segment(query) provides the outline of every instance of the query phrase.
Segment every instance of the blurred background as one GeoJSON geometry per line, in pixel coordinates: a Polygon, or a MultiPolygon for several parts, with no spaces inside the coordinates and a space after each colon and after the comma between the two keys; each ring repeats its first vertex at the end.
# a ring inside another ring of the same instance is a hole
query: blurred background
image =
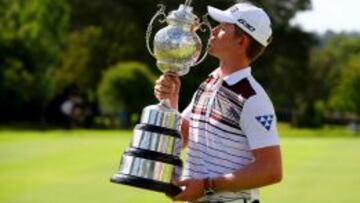
{"type": "MultiPolygon", "coordinates": [[[[153,84],[160,73],[145,46],[145,31],[150,20],[157,10],[157,3],[164,3],[168,11],[176,9],[184,1],[172,0],[92,0],[0,0],[0,202],[9,203],[75,202],[170,202],[164,195],[109,183],[109,178],[117,169],[120,156],[131,139],[131,129],[138,121],[143,107],[157,102],[153,95],[153,84]]],[[[253,73],[272,98],[278,118],[284,156],[285,177],[283,183],[264,189],[263,196],[265,202],[319,202],[360,201],[360,195],[355,193],[360,187],[360,159],[357,155],[360,151],[360,14],[357,10],[360,5],[356,0],[331,1],[319,0],[257,0],[252,2],[264,8],[270,15],[273,23],[274,39],[263,56],[252,65],[253,73]]],[[[197,87],[218,64],[214,58],[208,57],[205,62],[191,69],[190,73],[182,78],[180,109],[185,108],[197,87]]],[[[236,2],[232,0],[194,0],[192,4],[197,15],[201,16],[206,13],[206,6],[210,5],[224,9],[236,2]]],[[[165,24],[157,23],[154,27],[154,33],[165,24]]],[[[205,44],[206,35],[200,34],[205,44]]]]}

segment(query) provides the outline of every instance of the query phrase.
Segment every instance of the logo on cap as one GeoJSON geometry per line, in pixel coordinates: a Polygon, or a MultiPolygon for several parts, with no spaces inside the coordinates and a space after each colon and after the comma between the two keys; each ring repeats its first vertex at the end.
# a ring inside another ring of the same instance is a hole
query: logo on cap
{"type": "MultiPolygon", "coordinates": [[[[237,20],[240,24],[244,25],[249,31],[254,32],[256,30],[255,27],[254,27],[248,23],[245,19],[241,18],[237,20]]],[[[231,8],[230,11],[231,13],[235,15],[235,13],[239,12],[239,8],[235,6],[236,7],[231,8]]]]}
{"type": "Polygon", "coordinates": [[[245,20],[243,19],[238,19],[238,22],[246,27],[249,31],[254,32],[256,29],[245,20]]]}

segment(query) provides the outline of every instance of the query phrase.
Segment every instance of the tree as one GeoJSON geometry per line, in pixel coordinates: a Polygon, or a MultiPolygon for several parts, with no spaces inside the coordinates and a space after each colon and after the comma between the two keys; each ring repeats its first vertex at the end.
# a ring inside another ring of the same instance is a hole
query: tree
{"type": "Polygon", "coordinates": [[[6,1],[2,0],[0,3],[0,64],[0,95],[2,118],[6,121],[17,119],[39,120],[42,116],[45,108],[46,101],[48,101],[52,94],[51,75],[51,70],[58,61],[58,55],[64,42],[64,37],[66,34],[69,11],[69,7],[64,0],[30,0],[26,1],[20,0],[6,1]]]}
{"type": "MultiPolygon", "coordinates": [[[[309,70],[310,50],[316,41],[311,34],[305,33],[299,29],[290,27],[289,21],[298,11],[310,8],[310,0],[297,0],[293,1],[281,0],[273,1],[257,0],[252,2],[261,6],[269,13],[272,19],[274,32],[274,40],[268,49],[266,53],[254,66],[255,75],[269,90],[275,100],[276,106],[284,106],[288,108],[300,109],[306,98],[303,84],[292,82],[303,80],[304,75],[308,74],[309,70]],[[279,78],[275,80],[272,78],[279,78]]],[[[93,60],[98,61],[98,63],[89,63],[88,69],[97,72],[99,76],[103,70],[119,61],[126,60],[136,60],[143,61],[150,66],[152,71],[158,74],[160,73],[155,66],[155,62],[146,50],[144,36],[149,19],[155,14],[157,2],[151,0],[137,1],[126,0],[122,1],[106,0],[101,3],[93,3],[83,0],[70,1],[73,9],[71,25],[72,29],[77,30],[82,29],[87,26],[97,26],[101,28],[103,35],[100,40],[101,47],[95,50],[91,56],[93,60]]],[[[216,68],[216,60],[209,57],[205,62],[192,69],[190,73],[183,78],[182,90],[180,100],[180,108],[183,108],[189,102],[192,95],[199,84],[211,70],[210,68],[216,68]]],[[[206,13],[206,6],[209,4],[223,9],[227,8],[235,2],[234,0],[226,0],[202,1],[193,1],[194,12],[200,17],[206,13]]],[[[157,1],[166,5],[168,12],[177,8],[177,6],[185,1],[169,1],[161,0],[157,1]]],[[[153,34],[160,28],[165,26],[155,22],[153,34]]],[[[204,38],[203,42],[206,42],[206,36],[202,35],[204,38]]],[[[303,111],[301,115],[305,115],[307,111],[303,111]]],[[[293,115],[299,115],[298,110],[293,115]]],[[[95,79],[94,84],[98,84],[95,79]]]]}
{"type": "MultiPolygon", "coordinates": [[[[356,62],[355,58],[360,55],[360,37],[346,34],[337,34],[327,33],[321,46],[317,48],[312,56],[312,61],[311,65],[313,78],[316,78],[313,88],[314,92],[310,98],[316,98],[322,102],[327,111],[340,110],[347,113],[355,110],[352,106],[344,103],[349,103],[356,102],[351,94],[355,91],[353,81],[357,78],[356,62]],[[340,102],[341,95],[350,100],[340,102]],[[353,71],[354,77],[347,77],[351,75],[353,71]]],[[[356,111],[353,113],[356,114],[356,111]]]]}
{"type": "MultiPolygon", "coordinates": [[[[156,77],[150,71],[148,67],[144,64],[136,62],[123,62],[109,68],[104,74],[97,91],[99,101],[102,111],[108,114],[113,115],[120,112],[125,112],[129,115],[140,113],[143,107],[150,104],[150,102],[154,100],[153,93],[153,87],[156,77]]],[[[129,120],[128,116],[127,120],[129,120]]]]}
{"type": "Polygon", "coordinates": [[[144,13],[139,13],[134,10],[126,6],[126,2],[113,0],[95,1],[76,0],[68,2],[72,8],[70,23],[71,33],[61,55],[61,61],[58,67],[54,72],[56,84],[56,92],[59,96],[64,90],[70,87],[75,87],[79,91],[93,103],[97,101],[96,94],[96,90],[103,74],[107,68],[116,65],[119,61],[132,60],[136,60],[140,61],[144,58],[150,59],[149,54],[145,54],[144,35],[136,21],[137,16],[142,16],[144,13]]]}
{"type": "Polygon", "coordinates": [[[309,99],[308,94],[312,92],[313,80],[311,77],[311,69],[310,64],[312,49],[318,42],[315,36],[311,33],[304,32],[300,28],[290,26],[289,22],[295,15],[298,11],[309,9],[311,8],[311,2],[307,0],[290,1],[284,0],[279,1],[273,0],[269,1],[257,0],[256,3],[263,7],[269,14],[271,18],[273,26],[273,41],[269,46],[262,57],[253,64],[255,76],[267,89],[275,104],[280,119],[290,119],[293,125],[298,126],[318,126],[318,122],[314,115],[316,111],[314,108],[318,100],[309,99]],[[286,118],[290,111],[291,118],[286,118]]]}
{"type": "Polygon", "coordinates": [[[69,35],[68,42],[66,46],[61,54],[61,61],[60,66],[56,68],[53,72],[53,78],[55,83],[56,91],[58,94],[64,91],[68,87],[75,87],[83,92],[88,93],[96,89],[98,82],[101,77],[101,72],[103,68],[96,67],[96,58],[93,57],[96,52],[97,54],[97,49],[102,36],[102,31],[100,27],[90,26],[78,31],[74,31],[69,35]]]}
{"type": "Polygon", "coordinates": [[[349,112],[355,114],[359,119],[360,113],[360,96],[359,92],[360,88],[360,54],[351,57],[348,62],[344,65],[342,69],[341,74],[339,81],[338,86],[335,87],[333,92],[331,96],[331,105],[336,108],[345,112],[349,112]]]}
{"type": "MultiPolygon", "coordinates": [[[[1,99],[10,98],[19,102],[15,105],[14,102],[7,102],[4,109],[18,109],[14,107],[8,108],[10,105],[30,107],[31,111],[38,112],[46,103],[62,94],[63,90],[75,86],[95,104],[98,98],[96,92],[104,72],[118,63],[124,61],[140,61],[148,65],[153,73],[160,74],[155,65],[155,61],[146,50],[145,41],[145,32],[150,18],[156,13],[158,2],[167,5],[167,13],[175,9],[185,1],[151,0],[134,1],[130,0],[106,0],[98,1],[76,0],[30,0],[26,1],[20,0],[6,1],[0,0],[0,51],[7,54],[2,54],[0,60],[0,66],[9,69],[1,68],[0,73],[0,80],[1,99]],[[11,79],[10,75],[19,75],[17,79],[11,79]],[[21,84],[15,85],[20,81],[25,81],[21,84]],[[67,31],[71,32],[69,36],[67,31]]],[[[265,8],[272,18],[274,34],[274,40],[263,57],[254,64],[254,72],[257,78],[269,89],[272,96],[275,100],[275,105],[298,109],[299,101],[305,101],[307,89],[302,85],[292,81],[301,81],[309,71],[310,48],[314,42],[313,36],[289,25],[289,21],[298,11],[310,8],[310,0],[256,0],[252,2],[265,8]]],[[[182,108],[187,104],[198,85],[217,64],[216,60],[209,57],[205,62],[192,69],[190,73],[183,78],[180,106],[182,108]]],[[[218,0],[210,1],[196,0],[192,2],[195,14],[200,17],[206,13],[207,4],[224,9],[233,4],[235,0],[218,0]]],[[[155,23],[154,28],[154,33],[165,24],[155,23]]],[[[207,42],[207,34],[201,34],[203,42],[207,42]]],[[[19,109],[16,114],[23,114],[24,109],[19,109]]]]}
{"type": "MultiPolygon", "coordinates": [[[[315,83],[310,65],[312,47],[316,44],[316,40],[312,34],[304,32],[296,28],[278,29],[277,31],[274,40],[267,49],[262,59],[254,63],[254,72],[258,79],[264,84],[273,100],[277,110],[281,110],[286,112],[290,109],[291,113],[291,120],[292,124],[299,127],[310,126],[314,127],[319,125],[313,118],[315,111],[314,107],[316,102],[316,100],[308,96],[313,93],[313,88],[315,83]]],[[[282,111],[279,112],[279,117],[282,118],[282,111]]]]}

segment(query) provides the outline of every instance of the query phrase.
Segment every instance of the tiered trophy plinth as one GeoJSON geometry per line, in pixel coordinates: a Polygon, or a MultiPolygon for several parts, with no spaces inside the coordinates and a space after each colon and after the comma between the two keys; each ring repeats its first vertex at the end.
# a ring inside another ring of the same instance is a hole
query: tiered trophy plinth
{"type": "Polygon", "coordinates": [[[181,189],[170,182],[174,179],[179,179],[181,174],[182,166],[182,162],[179,157],[180,155],[182,142],[179,128],[181,120],[180,113],[161,104],[146,107],[143,111],[141,121],[134,129],[132,140],[130,146],[125,152],[122,157],[118,172],[112,176],[111,181],[115,183],[119,183],[142,188],[166,193],[171,195],[175,195],[182,191],[181,189]]]}

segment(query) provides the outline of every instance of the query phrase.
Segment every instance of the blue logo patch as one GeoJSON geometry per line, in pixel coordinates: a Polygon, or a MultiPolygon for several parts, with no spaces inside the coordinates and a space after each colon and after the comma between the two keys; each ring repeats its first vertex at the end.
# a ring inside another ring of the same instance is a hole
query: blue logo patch
{"type": "Polygon", "coordinates": [[[255,117],[260,124],[267,130],[269,131],[271,129],[271,125],[274,118],[274,115],[271,114],[267,115],[259,116],[255,117]]]}

